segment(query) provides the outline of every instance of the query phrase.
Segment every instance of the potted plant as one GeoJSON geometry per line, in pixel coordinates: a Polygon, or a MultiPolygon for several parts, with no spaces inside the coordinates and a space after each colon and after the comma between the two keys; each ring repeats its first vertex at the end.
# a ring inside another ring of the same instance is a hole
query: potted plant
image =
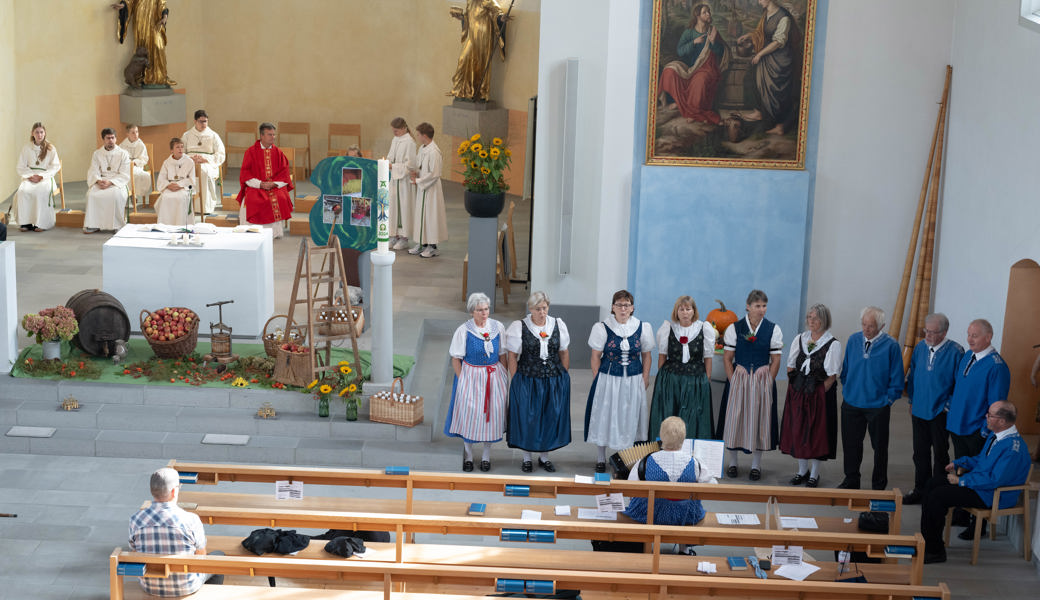
{"type": "Polygon", "coordinates": [[[41,344],[43,348],[43,359],[48,360],[60,358],[60,341],[70,341],[79,331],[78,323],[72,310],[62,305],[52,308],[44,309],[37,313],[26,314],[23,318],[22,325],[30,337],[35,337],[36,342],[41,344]]]}
{"type": "Polygon", "coordinates": [[[309,384],[306,389],[313,392],[318,402],[318,417],[329,417],[329,398],[334,394],[344,400],[346,409],[346,421],[356,421],[358,417],[358,409],[360,408],[362,384],[360,378],[356,376],[348,361],[340,361],[335,370],[328,371],[321,379],[316,379],[309,384]]]}
{"type": "Polygon", "coordinates": [[[463,170],[465,192],[464,197],[465,207],[470,216],[482,218],[493,218],[498,216],[504,205],[504,193],[508,188],[504,178],[504,173],[511,161],[511,152],[501,138],[493,137],[486,146],[482,141],[482,136],[478,133],[463,141],[457,150],[463,170]]]}

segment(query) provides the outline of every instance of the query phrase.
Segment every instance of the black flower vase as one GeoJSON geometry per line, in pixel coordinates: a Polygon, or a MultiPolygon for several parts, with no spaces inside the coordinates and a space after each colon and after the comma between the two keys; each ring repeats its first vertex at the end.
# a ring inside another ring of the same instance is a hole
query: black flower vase
{"type": "Polygon", "coordinates": [[[504,206],[505,192],[489,193],[480,193],[467,190],[464,193],[464,205],[466,210],[470,216],[478,218],[496,218],[501,212],[504,206]]]}

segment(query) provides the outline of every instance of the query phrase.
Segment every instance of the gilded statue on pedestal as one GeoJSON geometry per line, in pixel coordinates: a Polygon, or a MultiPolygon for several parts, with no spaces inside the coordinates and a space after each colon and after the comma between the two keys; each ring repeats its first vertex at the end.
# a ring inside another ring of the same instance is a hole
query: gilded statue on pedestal
{"type": "Polygon", "coordinates": [[[122,0],[111,6],[118,11],[118,39],[121,44],[125,41],[128,28],[132,20],[135,43],[135,56],[139,55],[143,48],[147,54],[147,63],[141,83],[148,87],[170,87],[177,83],[168,77],[166,55],[166,25],[169,12],[165,0],[122,0]]]}
{"type": "Polygon", "coordinates": [[[457,68],[452,80],[452,89],[449,95],[462,99],[477,101],[487,101],[489,96],[491,59],[496,48],[500,51],[503,61],[505,57],[505,27],[510,18],[511,3],[508,10],[504,10],[497,0],[467,0],[465,8],[453,6],[450,10],[451,16],[460,20],[462,28],[462,46],[457,68]]]}

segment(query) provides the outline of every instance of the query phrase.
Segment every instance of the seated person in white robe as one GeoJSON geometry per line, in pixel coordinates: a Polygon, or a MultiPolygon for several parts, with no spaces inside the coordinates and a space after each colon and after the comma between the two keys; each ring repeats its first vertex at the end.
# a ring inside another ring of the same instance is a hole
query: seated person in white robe
{"type": "Polygon", "coordinates": [[[186,225],[194,221],[191,211],[191,205],[197,185],[195,177],[195,162],[184,153],[185,146],[181,138],[172,138],[170,142],[171,156],[165,160],[157,175],[157,189],[160,193],[155,205],[158,223],[179,226],[186,225]]]}
{"type": "Polygon", "coordinates": [[[151,174],[144,169],[150,160],[145,143],[140,139],[137,125],[128,124],[126,128],[126,138],[118,145],[129,154],[132,163],[133,185],[132,191],[141,202],[145,204],[152,189],[151,174]]]}
{"type": "Polygon", "coordinates": [[[42,123],[37,122],[33,126],[29,143],[24,146],[20,154],[17,165],[17,171],[21,179],[14,203],[14,216],[21,225],[21,231],[41,231],[52,228],[55,223],[55,212],[52,197],[56,189],[54,178],[61,166],[55,147],[46,138],[46,130],[42,123]]]}
{"type": "Polygon", "coordinates": [[[198,193],[202,194],[204,202],[204,213],[209,214],[215,212],[219,199],[216,182],[220,177],[220,167],[225,161],[225,148],[219,135],[213,130],[208,128],[208,116],[205,111],[200,109],[196,111],[194,115],[195,125],[181,136],[185,144],[187,154],[196,162],[200,164],[199,177],[200,179],[198,193]]]}
{"type": "Polygon", "coordinates": [[[87,175],[87,201],[84,222],[84,233],[94,233],[102,229],[115,231],[125,225],[124,213],[128,196],[128,186],[131,174],[131,163],[129,155],[116,145],[115,131],[111,128],[106,128],[100,133],[105,145],[94,152],[87,175]]]}

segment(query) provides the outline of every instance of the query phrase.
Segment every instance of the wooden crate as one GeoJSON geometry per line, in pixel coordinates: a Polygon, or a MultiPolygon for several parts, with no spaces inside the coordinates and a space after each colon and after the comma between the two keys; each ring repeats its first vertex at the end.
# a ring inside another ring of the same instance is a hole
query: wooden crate
{"type": "Polygon", "coordinates": [[[294,207],[294,212],[300,213],[309,214],[313,206],[318,200],[320,196],[315,196],[301,196],[297,197],[294,207]]]}
{"type": "Polygon", "coordinates": [[[153,224],[157,223],[157,214],[153,212],[132,212],[129,216],[129,223],[134,224],[153,224]]]}
{"type": "Polygon", "coordinates": [[[240,204],[237,200],[235,195],[224,195],[221,199],[221,209],[224,211],[232,211],[237,213],[240,209],[240,204]]]}
{"type": "Polygon", "coordinates": [[[309,218],[299,217],[295,217],[289,220],[289,233],[293,235],[297,235],[310,236],[310,227],[309,218]]]}
{"type": "Polygon", "coordinates": [[[82,228],[84,224],[85,213],[83,211],[70,209],[56,211],[56,226],[59,227],[82,228]]]}
{"type": "Polygon", "coordinates": [[[206,222],[218,227],[234,227],[240,225],[237,213],[235,214],[217,214],[206,217],[206,222]]]}

